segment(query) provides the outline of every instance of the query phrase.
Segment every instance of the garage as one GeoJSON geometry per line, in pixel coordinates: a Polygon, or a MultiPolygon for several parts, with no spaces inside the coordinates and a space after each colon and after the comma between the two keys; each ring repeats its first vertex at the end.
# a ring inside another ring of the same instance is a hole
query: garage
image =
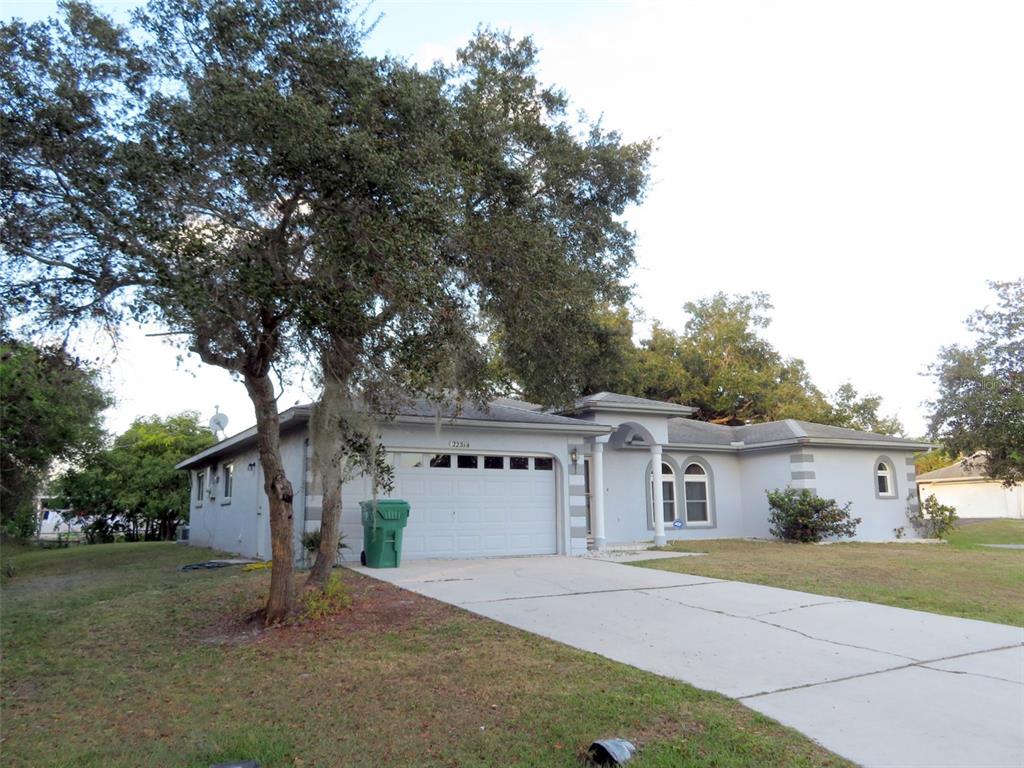
{"type": "Polygon", "coordinates": [[[392,454],[396,482],[390,497],[408,500],[411,505],[410,519],[404,534],[404,557],[431,558],[553,554],[557,552],[557,493],[554,460],[549,457],[521,455],[449,453],[434,454],[405,452],[392,454]]]}

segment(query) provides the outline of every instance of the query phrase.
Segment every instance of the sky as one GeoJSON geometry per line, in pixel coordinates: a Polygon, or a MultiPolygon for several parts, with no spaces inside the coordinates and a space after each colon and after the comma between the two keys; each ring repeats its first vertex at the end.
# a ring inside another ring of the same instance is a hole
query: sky
{"type": "MultiPolygon", "coordinates": [[[[836,4],[819,2],[404,2],[380,0],[368,12],[382,16],[367,44],[368,53],[397,55],[419,64],[450,59],[480,24],[532,36],[540,49],[540,78],[568,93],[573,105],[630,140],[655,139],[651,185],[643,203],[626,214],[637,235],[634,303],[644,319],[636,325],[639,339],[654,320],[680,331],[686,320],[683,303],[712,295],[768,292],[775,307],[765,335],[784,355],[803,358],[816,385],[830,392],[849,379],[860,392],[883,396],[883,413],[898,415],[911,435],[923,435],[934,384],[925,372],[942,346],[970,341],[964,318],[994,300],[986,281],[1024,277],[1024,45],[1024,3],[887,0],[836,4]]],[[[114,351],[103,338],[85,339],[83,349],[104,367],[119,403],[107,413],[108,429],[119,433],[138,415],[169,414],[192,408],[208,418],[217,406],[231,418],[230,433],[253,424],[253,411],[241,383],[148,335],[155,329],[130,330],[114,351]]],[[[55,2],[3,0],[0,15],[35,20],[54,12],[55,2]]],[[[316,396],[309,381],[296,380],[283,390],[281,407],[316,396]]],[[[107,1],[96,5],[118,17],[136,3],[107,1]]]]}

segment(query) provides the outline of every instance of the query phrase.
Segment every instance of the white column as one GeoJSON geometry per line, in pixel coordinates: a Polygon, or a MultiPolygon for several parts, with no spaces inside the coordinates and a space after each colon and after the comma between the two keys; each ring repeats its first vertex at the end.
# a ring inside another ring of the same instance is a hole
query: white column
{"type": "Polygon", "coordinates": [[[663,493],[661,478],[662,449],[661,445],[652,445],[651,450],[653,479],[652,486],[652,498],[655,536],[654,541],[655,546],[664,546],[667,541],[665,535],[663,493]]]}
{"type": "Polygon", "coordinates": [[[591,505],[594,546],[599,551],[604,549],[606,541],[605,534],[603,460],[603,443],[595,441],[592,448],[591,463],[592,474],[591,481],[591,505]]]}

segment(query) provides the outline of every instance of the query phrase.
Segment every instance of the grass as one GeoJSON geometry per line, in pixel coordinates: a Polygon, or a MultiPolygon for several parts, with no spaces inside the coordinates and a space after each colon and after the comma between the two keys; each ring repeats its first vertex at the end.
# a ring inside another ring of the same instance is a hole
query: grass
{"type": "Polygon", "coordinates": [[[1024,550],[991,549],[979,545],[985,543],[1024,543],[1024,521],[1000,520],[974,523],[960,527],[950,537],[949,544],[884,544],[850,543],[821,545],[743,540],[721,540],[672,544],[670,550],[704,552],[706,556],[642,562],[641,566],[716,578],[735,580],[1019,626],[1024,626],[1024,550]]]}
{"type": "Polygon", "coordinates": [[[264,766],[580,766],[580,755],[594,738],[613,735],[633,739],[643,747],[634,766],[844,766],[849,764],[795,732],[724,697],[572,649],[367,578],[343,572],[351,607],[323,621],[263,631],[248,625],[243,617],[261,603],[269,573],[230,570],[179,572],[178,565],[208,557],[211,552],[168,544],[118,544],[61,550],[8,552],[16,574],[4,582],[2,633],[3,647],[0,764],[13,767],[204,766],[251,757],[264,766]]]}

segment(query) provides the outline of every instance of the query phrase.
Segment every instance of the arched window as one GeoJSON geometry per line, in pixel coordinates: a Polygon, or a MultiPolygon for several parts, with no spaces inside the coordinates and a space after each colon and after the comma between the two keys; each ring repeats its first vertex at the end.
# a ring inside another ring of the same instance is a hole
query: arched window
{"type": "Polygon", "coordinates": [[[896,491],[894,479],[894,472],[891,463],[884,458],[880,458],[875,465],[875,471],[876,493],[878,497],[892,497],[896,496],[896,491]]]}
{"type": "MultiPolygon", "coordinates": [[[[668,463],[662,462],[660,476],[658,479],[662,485],[662,508],[663,521],[670,524],[675,521],[677,513],[676,509],[675,486],[675,478],[673,469],[668,463]]],[[[655,478],[652,470],[651,481],[650,498],[654,500],[654,486],[655,478]]]]}
{"type": "Polygon", "coordinates": [[[710,516],[707,472],[700,464],[692,463],[685,468],[684,475],[685,519],[687,524],[710,524],[710,516]]]}

